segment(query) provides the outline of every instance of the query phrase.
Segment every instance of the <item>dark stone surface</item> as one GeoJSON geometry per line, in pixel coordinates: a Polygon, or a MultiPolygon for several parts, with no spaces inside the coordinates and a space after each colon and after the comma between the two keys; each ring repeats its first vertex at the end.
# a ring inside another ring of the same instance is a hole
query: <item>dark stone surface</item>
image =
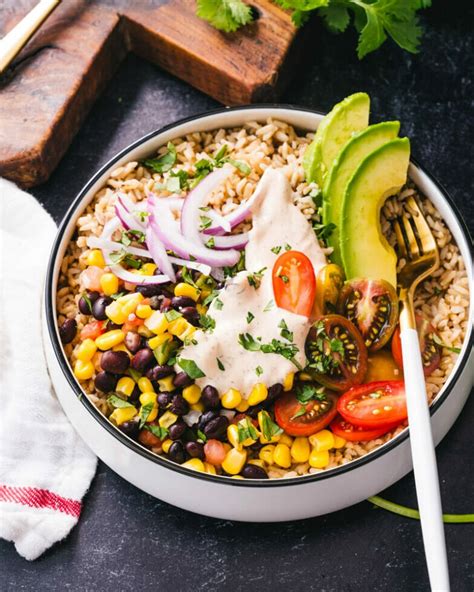
{"type": "MultiPolygon", "coordinates": [[[[212,590],[278,590],[331,592],[390,591],[422,592],[428,590],[419,523],[374,508],[367,502],[330,515],[299,522],[263,525],[212,520],[176,509],[141,492],[101,465],[85,500],[82,518],[67,540],[55,546],[36,562],[28,563],[17,555],[12,545],[1,540],[2,590],[100,591],[157,590],[164,592],[212,590]]],[[[473,9],[468,15],[461,2],[453,2],[447,10],[441,2],[422,19],[428,28],[421,55],[406,55],[390,44],[360,64],[354,54],[355,37],[350,34],[337,38],[315,26],[315,41],[282,101],[325,110],[342,97],[357,90],[368,90],[373,100],[373,121],[400,117],[403,131],[411,137],[414,154],[448,189],[472,230],[474,219],[472,194],[473,82],[470,73],[473,58],[471,26],[473,9]]],[[[49,183],[32,191],[59,222],[70,201],[92,173],[112,155],[143,134],[179,118],[215,107],[217,103],[149,64],[129,57],[92,111],[83,128],[49,183]]],[[[472,512],[474,460],[472,452],[472,425],[474,421],[474,405],[472,399],[437,451],[445,512],[472,512]]],[[[447,525],[446,531],[453,592],[467,592],[474,589],[472,557],[473,525],[447,525]]],[[[389,499],[412,506],[416,504],[413,479],[410,475],[382,494],[389,499]]]]}

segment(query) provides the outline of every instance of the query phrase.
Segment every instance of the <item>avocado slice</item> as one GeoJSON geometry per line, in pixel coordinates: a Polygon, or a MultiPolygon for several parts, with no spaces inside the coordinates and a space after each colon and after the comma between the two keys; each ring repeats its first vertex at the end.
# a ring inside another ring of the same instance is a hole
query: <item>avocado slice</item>
{"type": "Polygon", "coordinates": [[[342,259],[340,249],[340,218],[344,194],[348,182],[363,159],[380,146],[387,142],[396,138],[401,124],[397,121],[372,125],[352,137],[341,150],[326,180],[323,191],[323,208],[322,217],[325,224],[332,223],[336,226],[327,240],[328,245],[334,248],[331,258],[335,263],[342,265],[342,259]]]}
{"type": "Polygon", "coordinates": [[[396,273],[397,257],[394,250],[382,234],[380,220],[380,211],[387,197],[398,192],[406,182],[410,155],[410,143],[408,138],[391,140],[378,148],[363,160],[348,183],[344,197],[341,218],[341,228],[340,243],[343,263],[347,279],[358,277],[386,280],[396,287],[396,273]]]}
{"type": "Polygon", "coordinates": [[[322,188],[325,177],[332,166],[333,162],[343,145],[351,138],[352,134],[366,128],[368,124],[370,105],[370,97],[365,93],[355,93],[334,106],[332,110],[323,118],[317,130],[315,137],[306,150],[303,160],[303,166],[307,182],[316,182],[322,188]]]}

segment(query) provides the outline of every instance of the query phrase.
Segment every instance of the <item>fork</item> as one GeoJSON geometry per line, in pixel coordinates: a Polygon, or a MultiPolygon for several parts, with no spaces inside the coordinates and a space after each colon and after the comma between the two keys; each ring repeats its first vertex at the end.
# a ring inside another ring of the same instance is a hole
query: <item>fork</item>
{"type": "Polygon", "coordinates": [[[425,553],[431,589],[437,592],[449,592],[449,578],[438,475],[423,368],[414,312],[414,294],[418,285],[438,268],[440,264],[438,248],[430,228],[415,199],[411,196],[407,200],[408,209],[412,215],[403,214],[393,222],[400,254],[406,259],[406,265],[397,273],[398,293],[400,308],[400,322],[404,375],[413,466],[425,553]]]}

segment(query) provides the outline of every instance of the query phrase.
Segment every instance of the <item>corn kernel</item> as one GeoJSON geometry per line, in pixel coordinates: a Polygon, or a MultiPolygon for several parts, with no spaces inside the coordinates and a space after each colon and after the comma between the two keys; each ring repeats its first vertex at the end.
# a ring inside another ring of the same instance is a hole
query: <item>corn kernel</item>
{"type": "Polygon", "coordinates": [[[238,406],[235,409],[241,413],[243,413],[248,410],[250,406],[247,400],[243,399],[242,399],[238,406]]]}
{"type": "Polygon", "coordinates": [[[198,301],[200,293],[198,289],[191,285],[186,283],[179,283],[175,286],[174,293],[175,296],[181,296],[188,297],[195,301],[198,301]]]}
{"type": "Polygon", "coordinates": [[[90,361],[83,361],[79,359],[75,362],[74,369],[74,375],[80,380],[87,380],[93,377],[95,371],[93,363],[90,361]]]}
{"type": "Polygon", "coordinates": [[[204,406],[202,402],[200,401],[196,402],[198,403],[190,404],[190,409],[194,411],[204,412],[204,406]]]}
{"type": "Polygon", "coordinates": [[[223,442],[222,444],[226,453],[230,451],[232,448],[230,444],[226,442],[223,442]]]}
{"type": "Polygon", "coordinates": [[[88,253],[86,261],[89,266],[105,267],[105,261],[102,253],[101,250],[97,249],[93,249],[88,253]]]}
{"type": "Polygon", "coordinates": [[[328,430],[321,430],[321,431],[309,437],[309,440],[314,449],[318,452],[325,451],[329,450],[334,447],[334,435],[328,430]]]}
{"type": "Polygon", "coordinates": [[[150,380],[146,377],[141,377],[138,381],[138,386],[140,390],[142,393],[149,392],[154,392],[154,389],[152,384],[150,380]]]}
{"type": "Polygon", "coordinates": [[[153,337],[154,334],[143,324],[141,324],[136,329],[138,334],[147,338],[149,338],[153,337]]]}
{"type": "Polygon", "coordinates": [[[240,451],[233,447],[226,455],[222,463],[222,467],[225,472],[231,475],[235,475],[239,474],[245,464],[247,457],[247,452],[244,450],[240,451]]]}
{"type": "Polygon", "coordinates": [[[109,419],[119,425],[127,421],[130,421],[138,413],[134,406],[129,407],[115,409],[110,416],[109,419]]]}
{"type": "Polygon", "coordinates": [[[106,307],[105,312],[107,316],[113,323],[118,324],[122,324],[126,322],[128,316],[123,310],[121,306],[118,301],[114,301],[106,307]]]}
{"type": "Polygon", "coordinates": [[[142,392],[142,393],[139,397],[140,402],[142,405],[146,405],[150,403],[155,404],[156,404],[157,400],[157,395],[155,392],[151,391],[149,392],[142,392]]]}
{"type": "Polygon", "coordinates": [[[285,444],[279,442],[276,446],[274,451],[273,456],[274,463],[283,468],[289,468],[291,465],[291,459],[290,448],[285,444]]]}
{"type": "Polygon", "coordinates": [[[240,403],[242,399],[241,393],[237,389],[231,388],[221,397],[221,403],[223,407],[229,409],[233,409],[237,407],[240,403]]]}
{"type": "Polygon", "coordinates": [[[182,394],[184,399],[190,404],[194,404],[198,402],[201,396],[201,389],[195,383],[183,389],[182,394]]]}
{"type": "Polygon", "coordinates": [[[317,452],[314,448],[310,455],[309,459],[309,463],[312,468],[319,468],[321,469],[326,467],[329,463],[329,452],[326,450],[317,452]]]}
{"type": "Polygon", "coordinates": [[[135,387],[135,383],[131,377],[124,377],[120,378],[117,384],[115,389],[117,393],[121,394],[124,396],[129,397],[132,393],[135,387]]]}
{"type": "Polygon", "coordinates": [[[311,451],[308,438],[304,437],[296,437],[291,447],[291,456],[294,462],[301,463],[305,463],[308,461],[311,451]]]}
{"type": "Polygon", "coordinates": [[[125,334],[120,329],[116,329],[105,333],[96,338],[95,342],[98,348],[103,351],[110,349],[115,346],[119,344],[125,339],[125,334]]]}
{"type": "Polygon", "coordinates": [[[135,313],[136,308],[140,304],[144,297],[140,292],[134,292],[121,297],[116,300],[120,305],[124,313],[125,313],[128,319],[129,314],[135,313]]]}
{"type": "Polygon", "coordinates": [[[233,475],[229,478],[241,480],[245,480],[246,479],[242,476],[237,474],[238,475],[233,475]]]}
{"type": "Polygon", "coordinates": [[[183,341],[188,337],[189,337],[196,331],[196,327],[195,327],[184,318],[180,317],[169,323],[168,330],[172,335],[174,335],[183,341]]]}
{"type": "Polygon", "coordinates": [[[199,303],[197,303],[196,306],[196,308],[199,314],[202,315],[206,314],[207,312],[207,307],[199,303]]]}
{"type": "Polygon", "coordinates": [[[265,469],[265,463],[263,460],[259,459],[250,459],[249,461],[248,459],[248,464],[251,464],[259,467],[263,469],[265,469]]]}
{"type": "Polygon", "coordinates": [[[122,343],[112,348],[113,351],[123,351],[127,353],[128,354],[130,353],[128,349],[124,344],[123,341],[122,343]]]}
{"type": "Polygon", "coordinates": [[[272,445],[267,445],[263,447],[262,447],[259,452],[259,458],[269,465],[272,465],[274,461],[274,453],[276,446],[272,445]]]}
{"type": "Polygon", "coordinates": [[[176,422],[178,418],[178,416],[173,413],[169,411],[167,411],[160,417],[159,422],[158,422],[160,426],[164,428],[168,428],[176,422]]]}
{"type": "Polygon", "coordinates": [[[159,386],[159,391],[162,392],[167,392],[175,390],[176,387],[173,383],[173,379],[174,377],[172,375],[158,380],[157,382],[159,386]]]}
{"type": "Polygon", "coordinates": [[[151,331],[156,334],[163,334],[167,329],[169,324],[164,314],[158,311],[154,311],[145,321],[144,325],[151,331]]]}
{"type": "Polygon", "coordinates": [[[287,434],[285,433],[284,433],[280,435],[279,443],[284,444],[289,447],[291,447],[293,442],[293,438],[287,434]]]}
{"type": "Polygon", "coordinates": [[[215,468],[214,465],[210,464],[211,463],[204,462],[204,469],[206,473],[216,475],[217,473],[215,468]]]}
{"type": "Polygon", "coordinates": [[[104,273],[100,279],[100,285],[102,290],[106,296],[110,296],[118,292],[119,285],[119,281],[117,277],[112,273],[104,273]]]}
{"type": "Polygon", "coordinates": [[[294,374],[295,373],[291,372],[286,375],[286,376],[283,381],[283,387],[284,391],[290,391],[293,387],[294,378],[294,374]]]}
{"type": "Polygon", "coordinates": [[[139,304],[136,309],[135,313],[138,318],[142,319],[146,319],[150,317],[153,313],[154,312],[150,305],[146,304],[139,304]]]}
{"type": "Polygon", "coordinates": [[[227,438],[231,445],[235,448],[239,450],[242,450],[243,446],[242,447],[242,443],[239,442],[239,433],[238,426],[235,424],[230,424],[227,429],[227,438]]]}
{"type": "Polygon", "coordinates": [[[93,357],[97,350],[97,347],[95,343],[92,339],[88,338],[83,341],[78,348],[76,354],[77,359],[82,360],[80,361],[86,362],[90,361],[93,357]]]}
{"type": "Polygon", "coordinates": [[[299,373],[298,377],[300,381],[312,381],[313,379],[311,375],[305,372],[300,372],[302,373],[299,373]]]}
{"type": "Polygon", "coordinates": [[[334,435],[334,443],[333,448],[338,449],[342,448],[346,444],[346,440],[340,436],[334,435]]]}
{"type": "Polygon", "coordinates": [[[161,345],[166,341],[172,341],[173,337],[168,333],[165,332],[149,339],[148,344],[149,347],[153,350],[160,346],[161,345]]]}
{"type": "Polygon", "coordinates": [[[249,405],[252,406],[256,405],[262,402],[267,398],[268,394],[268,390],[265,384],[261,383],[257,383],[252,389],[249,396],[248,401],[249,405]]]}
{"type": "Polygon", "coordinates": [[[204,464],[200,459],[196,458],[192,458],[187,461],[181,464],[183,465],[180,466],[184,467],[189,468],[189,469],[201,472],[205,472],[205,468],[204,464]]]}
{"type": "Polygon", "coordinates": [[[140,269],[141,274],[143,275],[147,275],[152,276],[157,268],[156,264],[152,263],[146,263],[145,265],[144,263],[140,269]]]}
{"type": "Polygon", "coordinates": [[[174,441],[168,438],[162,442],[162,448],[163,452],[167,454],[173,442],[174,441]]]}

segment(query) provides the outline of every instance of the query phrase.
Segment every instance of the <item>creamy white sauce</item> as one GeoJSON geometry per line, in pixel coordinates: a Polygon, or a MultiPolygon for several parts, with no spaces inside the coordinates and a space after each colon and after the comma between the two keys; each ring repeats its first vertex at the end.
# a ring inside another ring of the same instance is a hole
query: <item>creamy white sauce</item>
{"type": "Polygon", "coordinates": [[[290,245],[292,250],[304,252],[312,262],[316,274],[326,263],[326,259],[320,247],[310,224],[293,202],[291,188],[283,172],[267,168],[257,187],[252,209],[252,228],[246,248],[246,270],[236,275],[220,293],[219,300],[222,306],[214,300],[207,313],[215,320],[215,328],[212,332],[196,331],[193,336],[197,343],[184,346],[180,358],[193,360],[206,376],[195,381],[199,386],[212,385],[222,394],[232,387],[239,390],[244,398],[248,397],[253,386],[260,382],[269,386],[276,383],[282,383],[288,373],[297,371],[297,365],[279,354],[247,350],[239,344],[239,335],[248,333],[256,340],[261,337],[260,343],[266,344],[275,339],[288,344],[281,334],[282,319],[293,334],[292,343],[299,349],[293,358],[301,366],[305,365],[304,343],[311,324],[307,318],[276,307],[274,300],[271,275],[274,263],[279,255],[272,252],[272,248],[282,246],[280,253],[284,252],[285,245],[290,245]],[[258,289],[248,283],[249,274],[257,272],[265,268],[258,289]],[[249,324],[247,317],[250,312],[253,318],[249,324]],[[219,361],[224,369],[219,369],[219,361]]]}

